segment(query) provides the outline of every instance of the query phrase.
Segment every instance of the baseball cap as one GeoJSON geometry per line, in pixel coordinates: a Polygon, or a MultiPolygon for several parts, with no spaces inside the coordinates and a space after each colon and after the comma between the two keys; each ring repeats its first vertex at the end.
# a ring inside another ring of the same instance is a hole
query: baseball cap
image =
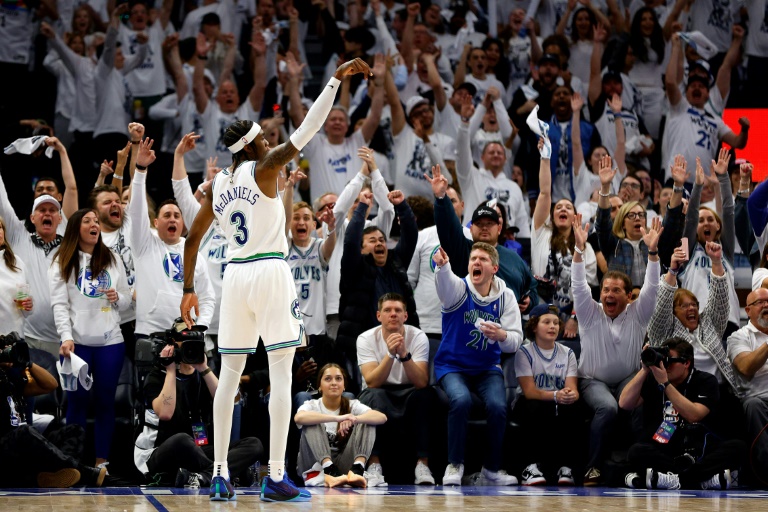
{"type": "Polygon", "coordinates": [[[701,76],[695,75],[689,75],[688,80],[686,84],[686,88],[689,86],[693,83],[698,82],[702,84],[708,89],[710,88],[710,84],[709,80],[701,76]]]}
{"type": "Polygon", "coordinates": [[[713,80],[713,77],[711,72],[711,68],[708,62],[702,59],[698,59],[689,65],[689,78],[691,74],[694,69],[700,69],[704,71],[707,77],[709,84],[711,84],[713,80]]]}
{"type": "Polygon", "coordinates": [[[47,194],[45,194],[38,197],[34,200],[33,207],[32,211],[35,211],[39,206],[43,204],[48,203],[55,205],[59,210],[61,207],[60,203],[52,196],[47,194]]]}
{"type": "Polygon", "coordinates": [[[455,91],[462,90],[466,90],[470,95],[474,97],[477,93],[477,89],[475,85],[469,82],[465,82],[456,87],[455,91]]]}
{"type": "Polygon", "coordinates": [[[555,54],[549,53],[545,53],[540,59],[538,64],[540,65],[546,62],[550,62],[556,64],[559,69],[561,66],[561,61],[559,56],[555,54]]]}
{"type": "Polygon", "coordinates": [[[602,82],[604,83],[610,80],[615,80],[622,83],[622,79],[620,71],[614,69],[608,68],[602,76],[602,82]]]}
{"type": "Polygon", "coordinates": [[[552,304],[547,304],[543,303],[537,305],[533,307],[529,313],[529,319],[533,319],[546,314],[550,314],[559,315],[559,308],[552,304]]]}
{"type": "Polygon", "coordinates": [[[410,117],[411,113],[413,109],[420,105],[425,104],[429,104],[429,100],[422,96],[413,96],[407,100],[406,105],[406,117],[410,117]]]}
{"type": "Polygon", "coordinates": [[[472,219],[473,224],[482,218],[489,218],[495,222],[499,222],[500,218],[498,213],[495,208],[487,206],[487,203],[481,203],[476,209],[473,213],[472,219]]]}

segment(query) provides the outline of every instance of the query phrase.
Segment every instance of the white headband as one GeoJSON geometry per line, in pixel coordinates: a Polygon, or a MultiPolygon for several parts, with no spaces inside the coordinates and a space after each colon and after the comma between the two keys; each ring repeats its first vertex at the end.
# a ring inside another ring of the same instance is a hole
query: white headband
{"type": "Polygon", "coordinates": [[[250,144],[261,131],[259,124],[254,122],[251,128],[246,135],[242,137],[236,142],[227,147],[233,154],[237,153],[243,149],[246,145],[250,144]]]}

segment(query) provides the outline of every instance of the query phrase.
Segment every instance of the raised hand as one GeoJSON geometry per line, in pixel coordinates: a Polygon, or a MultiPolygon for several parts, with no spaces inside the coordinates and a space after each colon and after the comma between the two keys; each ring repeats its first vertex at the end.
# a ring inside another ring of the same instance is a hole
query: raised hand
{"type": "Polygon", "coordinates": [[[721,260],[722,256],[722,248],[721,244],[714,242],[706,242],[705,249],[707,255],[713,260],[721,260]]]}
{"type": "Polygon", "coordinates": [[[396,206],[400,204],[405,200],[405,196],[403,192],[399,190],[394,190],[389,192],[387,196],[389,200],[392,204],[396,206]]]}
{"type": "Polygon", "coordinates": [[[360,202],[365,204],[370,207],[372,204],[373,200],[373,196],[372,192],[365,190],[363,190],[358,197],[360,202]]]}
{"type": "Polygon", "coordinates": [[[368,173],[363,173],[367,175],[378,169],[373,150],[364,146],[358,149],[357,155],[364,163],[365,167],[367,167],[368,173]]]}
{"type": "Polygon", "coordinates": [[[53,39],[57,36],[54,30],[51,25],[46,22],[42,22],[39,29],[40,33],[45,37],[49,39],[53,39]]]}
{"type": "Polygon", "coordinates": [[[577,213],[574,218],[572,226],[573,231],[575,240],[575,247],[582,251],[583,251],[586,245],[588,237],[589,231],[589,222],[582,228],[582,214],[577,213]]]}
{"type": "Polygon", "coordinates": [[[162,48],[164,52],[170,51],[173,47],[178,46],[179,38],[179,33],[173,33],[165,38],[162,44],[162,48]]]}
{"type": "Polygon", "coordinates": [[[740,165],[740,182],[751,183],[752,178],[753,166],[751,163],[745,162],[740,165]]]}
{"type": "Polygon", "coordinates": [[[461,110],[460,115],[462,119],[467,119],[471,118],[474,113],[475,109],[471,98],[468,97],[461,105],[461,110]]]}
{"type": "Polygon", "coordinates": [[[743,117],[738,120],[738,121],[741,126],[743,131],[747,131],[749,130],[751,125],[750,121],[747,117],[743,117]]]}
{"type": "Polygon", "coordinates": [[[606,155],[600,159],[599,166],[599,176],[601,185],[610,185],[615,177],[617,170],[612,168],[612,161],[610,156],[606,155]]]}
{"type": "Polygon", "coordinates": [[[336,220],[332,208],[325,208],[318,216],[318,220],[322,223],[327,224],[329,232],[334,232],[336,225],[336,220]]]}
{"type": "Polygon", "coordinates": [[[202,33],[198,33],[196,37],[196,55],[201,56],[208,54],[212,48],[212,44],[208,42],[205,35],[202,33]]]}
{"type": "Polygon", "coordinates": [[[696,169],[695,184],[702,186],[705,184],[706,178],[699,156],[696,159],[696,169]]]}
{"type": "Polygon", "coordinates": [[[175,155],[181,156],[196,148],[196,141],[201,137],[193,132],[191,132],[184,135],[178,144],[175,150],[175,155]]]}
{"type": "Polygon", "coordinates": [[[288,73],[290,78],[299,79],[302,75],[304,68],[306,67],[306,63],[298,62],[292,52],[287,52],[285,57],[286,67],[288,73]]]}
{"type": "Polygon", "coordinates": [[[288,174],[290,175],[286,179],[286,186],[293,187],[302,180],[307,178],[307,175],[299,168],[298,168],[288,174]]]}
{"type": "Polygon", "coordinates": [[[602,23],[598,23],[598,24],[594,26],[593,35],[593,42],[603,44],[607,39],[608,32],[606,27],[602,23]]]}
{"type": "Polygon", "coordinates": [[[206,160],[206,181],[211,180],[221,169],[217,166],[218,156],[210,157],[206,160]]]}
{"type": "Polygon", "coordinates": [[[142,140],[145,132],[145,128],[143,124],[134,122],[130,122],[128,128],[131,142],[138,142],[142,140]]]}
{"type": "Polygon", "coordinates": [[[67,150],[57,137],[48,137],[44,142],[45,146],[53,147],[55,151],[60,152],[67,150]]]}
{"type": "Polygon", "coordinates": [[[364,74],[366,78],[372,75],[370,68],[366,62],[360,58],[356,58],[346,62],[337,68],[334,77],[340,80],[347,76],[351,76],[360,73],[364,74]]]}
{"type": "Polygon", "coordinates": [[[680,153],[674,157],[673,164],[671,168],[671,173],[675,186],[682,187],[690,176],[690,174],[687,170],[687,162],[684,157],[680,153]]]}
{"type": "Polygon", "coordinates": [[[136,166],[140,165],[144,167],[148,166],[154,162],[156,158],[155,151],[151,149],[154,143],[153,139],[146,138],[141,141],[139,145],[139,149],[138,154],[136,160],[136,166]]]}
{"type": "Polygon", "coordinates": [[[382,85],[387,73],[386,58],[382,53],[377,53],[374,57],[374,65],[372,69],[374,79],[377,85],[382,85]]]}
{"type": "Polygon", "coordinates": [[[687,260],[686,253],[682,246],[676,248],[673,253],[671,258],[670,269],[677,270],[684,266],[687,260]]]}
{"type": "Polygon", "coordinates": [[[614,94],[612,98],[608,102],[610,107],[614,114],[619,114],[622,110],[622,100],[620,95],[614,94]]]}
{"type": "MultiPolygon", "coordinates": [[[[136,37],[136,41],[141,45],[142,45],[146,44],[149,40],[149,36],[144,32],[137,32],[135,36],[136,37]]],[[[128,4],[124,4],[122,5],[126,5],[128,4]]]]}
{"type": "Polygon", "coordinates": [[[727,173],[728,169],[728,165],[731,159],[731,155],[729,151],[725,148],[721,148],[719,152],[717,163],[713,159],[711,163],[715,173],[719,175],[723,175],[727,173]]]}
{"type": "Polygon", "coordinates": [[[440,246],[433,256],[433,262],[437,265],[435,266],[441,267],[445,265],[449,262],[449,258],[443,248],[440,246]]]}
{"type": "Polygon", "coordinates": [[[117,167],[122,170],[125,166],[129,157],[132,146],[131,142],[127,142],[125,147],[117,151],[117,167]]]}
{"type": "Polygon", "coordinates": [[[448,186],[448,182],[446,177],[442,175],[439,165],[432,167],[432,177],[425,173],[424,176],[426,180],[430,182],[435,197],[440,198],[444,197],[447,191],[448,186]]]}
{"type": "Polygon", "coordinates": [[[500,98],[501,96],[499,89],[494,86],[491,86],[487,91],[487,95],[490,99],[491,101],[492,102],[500,98]]]}
{"type": "Polygon", "coordinates": [[[662,226],[662,222],[660,217],[655,217],[651,223],[651,227],[648,231],[643,227],[640,228],[643,240],[649,251],[653,252],[657,250],[659,238],[664,229],[662,226]]]}
{"type": "Polygon", "coordinates": [[[253,50],[256,57],[264,56],[266,54],[267,48],[266,40],[262,31],[261,26],[261,17],[254,17],[254,27],[252,34],[251,40],[249,44],[253,50]],[[255,28],[257,24],[256,23],[256,18],[258,18],[258,29],[255,28]]]}
{"type": "Polygon", "coordinates": [[[414,18],[419,16],[421,9],[421,5],[417,2],[415,2],[407,5],[407,12],[409,17],[414,17],[414,18]]]}
{"type": "Polygon", "coordinates": [[[577,92],[572,95],[571,101],[571,105],[572,109],[574,112],[581,111],[582,107],[584,106],[584,102],[583,98],[580,93],[577,92]]]}
{"type": "Polygon", "coordinates": [[[114,162],[105,160],[101,163],[99,173],[106,178],[106,177],[114,172],[114,170],[113,166],[114,162]]]}

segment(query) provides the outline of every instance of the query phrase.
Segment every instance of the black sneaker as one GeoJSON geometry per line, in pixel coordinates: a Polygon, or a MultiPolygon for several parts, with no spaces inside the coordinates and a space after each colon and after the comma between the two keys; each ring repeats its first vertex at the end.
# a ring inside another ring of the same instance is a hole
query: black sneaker
{"type": "Polygon", "coordinates": [[[264,477],[262,481],[262,488],[260,496],[260,500],[269,502],[280,501],[306,502],[311,500],[311,492],[297,488],[286,473],[281,482],[276,482],[268,476],[264,477]]]}

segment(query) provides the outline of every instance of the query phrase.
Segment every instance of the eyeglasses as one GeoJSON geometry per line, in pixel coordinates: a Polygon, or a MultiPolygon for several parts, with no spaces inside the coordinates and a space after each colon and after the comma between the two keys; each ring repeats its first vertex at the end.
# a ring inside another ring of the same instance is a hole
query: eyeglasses
{"type": "Polygon", "coordinates": [[[625,182],[620,185],[620,188],[625,188],[640,189],[641,187],[640,183],[625,182]]]}
{"type": "Polygon", "coordinates": [[[683,357],[669,357],[665,358],[664,362],[667,367],[671,364],[676,363],[683,363],[687,361],[687,359],[683,357]]]}
{"type": "Polygon", "coordinates": [[[694,302],[690,302],[690,303],[681,304],[675,307],[679,307],[679,308],[684,310],[689,309],[692,307],[697,308],[698,310],[699,304],[694,302]]]}
{"type": "Polygon", "coordinates": [[[757,299],[751,303],[747,304],[747,307],[753,306],[757,306],[760,307],[765,305],[768,304],[768,299],[757,299]]]}
{"type": "Polygon", "coordinates": [[[631,220],[640,219],[644,219],[648,216],[646,212],[628,212],[630,213],[626,214],[626,218],[627,218],[631,220]]]}

